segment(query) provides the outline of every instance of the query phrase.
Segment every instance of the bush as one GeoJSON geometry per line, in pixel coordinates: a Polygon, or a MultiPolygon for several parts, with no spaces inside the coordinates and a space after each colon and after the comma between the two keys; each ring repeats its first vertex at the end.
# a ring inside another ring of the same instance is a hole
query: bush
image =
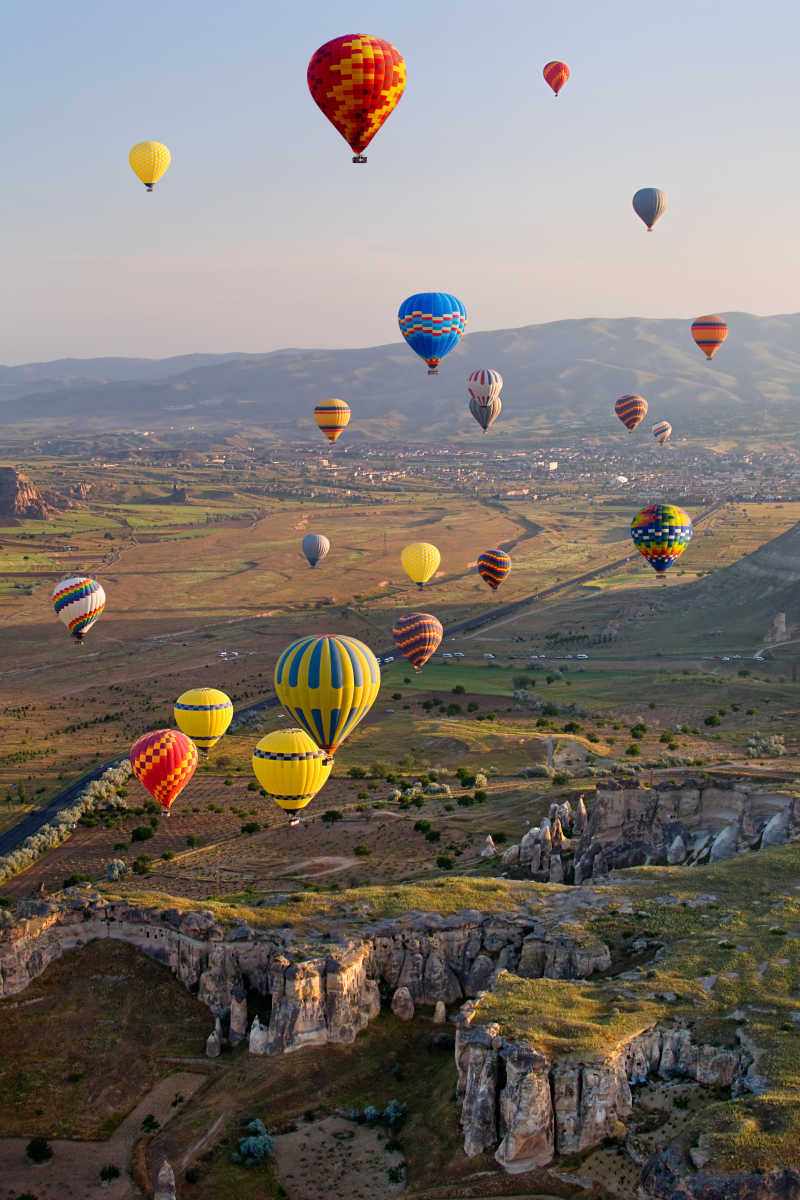
{"type": "Polygon", "coordinates": [[[479,703],[472,701],[467,704],[467,711],[471,713],[476,712],[479,708],[479,703]]]}
{"type": "Polygon", "coordinates": [[[343,815],[340,810],[326,810],[321,817],[322,822],[326,824],[331,825],[336,822],[342,820],[343,815]]]}
{"type": "Polygon", "coordinates": [[[551,782],[551,786],[564,786],[570,782],[570,776],[565,772],[556,772],[552,775],[551,782]]]}
{"type": "Polygon", "coordinates": [[[429,830],[425,835],[426,841],[430,843],[435,843],[440,841],[441,835],[440,831],[436,830],[429,830]]]}
{"type": "Polygon", "coordinates": [[[415,832],[427,833],[431,827],[431,822],[425,819],[421,819],[416,821],[413,827],[415,832]]]}
{"type": "Polygon", "coordinates": [[[563,732],[573,734],[577,734],[581,732],[583,728],[581,724],[575,721],[568,721],[563,728],[563,732]]]}
{"type": "Polygon", "coordinates": [[[596,732],[588,732],[587,735],[587,740],[591,743],[598,743],[600,739],[596,732]]]}
{"type": "Polygon", "coordinates": [[[641,748],[638,744],[634,742],[629,745],[625,750],[625,754],[630,757],[640,756],[642,752],[641,748]]]}
{"type": "Polygon", "coordinates": [[[138,826],[131,831],[130,840],[133,842],[141,842],[152,838],[155,835],[153,829],[148,826],[138,826]]]}
{"type": "Polygon", "coordinates": [[[451,870],[454,864],[453,859],[448,855],[441,855],[436,858],[436,866],[442,870],[451,870]]]}
{"type": "Polygon", "coordinates": [[[121,1173],[119,1168],[113,1164],[107,1164],[100,1169],[99,1176],[102,1181],[110,1181],[119,1178],[121,1173]]]}
{"type": "Polygon", "coordinates": [[[448,704],[445,710],[447,714],[451,716],[460,714],[462,710],[461,705],[457,703],[453,702],[448,704]]]}
{"type": "Polygon", "coordinates": [[[716,713],[714,713],[704,718],[704,724],[709,727],[714,726],[719,726],[721,722],[720,716],[716,713]]]}
{"type": "Polygon", "coordinates": [[[49,1160],[53,1155],[53,1150],[48,1140],[42,1136],[38,1136],[31,1139],[26,1147],[26,1155],[33,1163],[42,1163],[49,1160]]]}
{"type": "Polygon", "coordinates": [[[371,1105],[367,1105],[363,1111],[363,1118],[365,1123],[369,1125],[373,1125],[377,1123],[381,1115],[377,1109],[371,1105]]]}
{"type": "Polygon", "coordinates": [[[349,778],[354,779],[363,779],[367,777],[367,770],[360,766],[353,766],[349,768],[348,773],[349,778]]]}
{"type": "Polygon", "coordinates": [[[197,848],[200,844],[200,838],[196,835],[187,835],[186,841],[187,847],[192,848],[197,848]]]}
{"type": "Polygon", "coordinates": [[[393,1184],[403,1183],[403,1166],[394,1166],[387,1170],[388,1181],[393,1184]]]}
{"type": "Polygon", "coordinates": [[[260,823],[253,821],[249,821],[241,826],[241,832],[249,836],[260,830],[260,823]]]}
{"type": "Polygon", "coordinates": [[[184,1174],[185,1181],[189,1183],[195,1183],[199,1181],[200,1173],[197,1167],[188,1167],[184,1174]]]}
{"type": "Polygon", "coordinates": [[[132,867],[133,872],[138,875],[143,875],[148,873],[151,867],[151,857],[145,854],[139,854],[134,860],[132,867]]]}
{"type": "Polygon", "coordinates": [[[80,885],[86,883],[91,883],[91,876],[79,872],[75,872],[65,879],[62,884],[62,888],[67,888],[80,885]]]}
{"type": "Polygon", "coordinates": [[[488,793],[484,789],[480,788],[474,792],[474,798],[477,803],[481,803],[486,801],[488,797],[488,793]]]}
{"type": "Polygon", "coordinates": [[[162,853],[161,858],[165,861],[169,861],[173,860],[176,856],[175,852],[171,850],[167,850],[162,853]]]}
{"type": "Polygon", "coordinates": [[[500,845],[506,843],[507,839],[507,833],[500,831],[492,834],[492,838],[495,844],[500,845]]]}
{"type": "Polygon", "coordinates": [[[156,1133],[160,1127],[160,1123],[153,1114],[149,1114],[142,1120],[140,1128],[145,1133],[156,1133]]]}
{"type": "Polygon", "coordinates": [[[398,1130],[407,1116],[408,1108],[406,1104],[402,1103],[395,1099],[391,1099],[381,1114],[381,1118],[382,1123],[389,1127],[393,1132],[398,1130]]]}
{"type": "Polygon", "coordinates": [[[783,735],[773,735],[765,736],[756,730],[748,739],[746,746],[746,754],[750,758],[780,757],[786,753],[786,749],[783,735]]]}
{"type": "Polygon", "coordinates": [[[354,854],[359,857],[365,857],[370,855],[372,851],[366,844],[360,843],[354,847],[354,854]]]}

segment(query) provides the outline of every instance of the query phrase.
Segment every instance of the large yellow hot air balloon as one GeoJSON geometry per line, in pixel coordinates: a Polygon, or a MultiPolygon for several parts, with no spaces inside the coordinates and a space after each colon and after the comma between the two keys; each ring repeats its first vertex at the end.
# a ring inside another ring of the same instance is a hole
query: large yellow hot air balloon
{"type": "Polygon", "coordinates": [[[284,650],[276,665],[274,683],[277,697],[289,716],[298,721],[321,749],[331,754],[367,713],[377,697],[381,680],[379,663],[370,648],[353,637],[338,635],[300,638],[284,650]]]}
{"type": "Polygon", "coordinates": [[[152,192],[154,184],[162,177],[170,165],[171,157],[169,149],[161,143],[154,141],[144,141],[133,146],[129,153],[129,160],[131,168],[140,180],[145,185],[148,192],[152,192]]]}
{"type": "Polygon", "coordinates": [[[336,398],[331,398],[317,405],[314,411],[315,420],[321,430],[331,443],[335,443],[350,421],[351,413],[349,405],[343,400],[336,398]]]}
{"type": "Polygon", "coordinates": [[[259,783],[270,798],[291,815],[304,808],[326,783],[331,773],[333,759],[323,750],[319,748],[303,729],[289,728],[275,731],[259,740],[252,755],[252,768],[259,783]]]}
{"type": "Polygon", "coordinates": [[[422,542],[416,542],[408,545],[401,551],[401,562],[404,569],[412,581],[420,588],[435,574],[439,567],[441,560],[440,551],[433,544],[422,542]]]}
{"type": "Polygon", "coordinates": [[[174,718],[179,729],[194,741],[199,750],[206,754],[224,734],[230,724],[233,714],[233,704],[229,697],[218,689],[204,687],[185,691],[174,704],[174,718]]]}

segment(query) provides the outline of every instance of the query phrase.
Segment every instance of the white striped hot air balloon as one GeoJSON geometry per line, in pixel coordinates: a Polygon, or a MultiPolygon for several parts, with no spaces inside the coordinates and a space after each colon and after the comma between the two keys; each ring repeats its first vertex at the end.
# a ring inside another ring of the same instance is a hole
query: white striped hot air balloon
{"type": "Polygon", "coordinates": [[[653,435],[660,444],[664,444],[670,438],[672,431],[672,425],[667,421],[660,421],[653,425],[652,430],[653,435]]]}
{"type": "Polygon", "coordinates": [[[467,384],[470,396],[470,412],[485,432],[499,414],[502,408],[500,397],[503,380],[499,372],[493,369],[484,368],[473,371],[467,378],[467,384]]]}
{"type": "Polygon", "coordinates": [[[81,642],[88,631],[104,611],[106,600],[105,592],[99,582],[90,577],[76,577],[65,579],[56,584],[52,596],[52,602],[56,614],[76,640],[81,642]]]}

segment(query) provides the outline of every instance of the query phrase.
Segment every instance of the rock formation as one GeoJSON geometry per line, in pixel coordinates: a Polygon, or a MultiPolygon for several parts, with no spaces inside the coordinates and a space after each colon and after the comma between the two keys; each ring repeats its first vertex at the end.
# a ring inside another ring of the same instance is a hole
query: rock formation
{"type": "Polygon", "coordinates": [[[165,1159],[162,1164],[157,1176],[154,1193],[154,1200],[176,1200],[176,1183],[173,1169],[169,1161],[165,1159]]]}
{"type": "Polygon", "coordinates": [[[10,467],[0,467],[0,516],[16,518],[23,517],[41,519],[50,519],[50,510],[45,501],[29,478],[10,467]]]}
{"type": "Polygon", "coordinates": [[[639,1184],[639,1194],[659,1200],[795,1200],[800,1194],[800,1173],[790,1169],[777,1169],[763,1174],[711,1175],[691,1172],[677,1147],[671,1147],[649,1158],[643,1169],[639,1184]]]}
{"type": "Polygon", "coordinates": [[[407,1021],[412,1020],[415,1014],[415,1007],[410,991],[407,987],[403,986],[396,989],[393,995],[391,1004],[392,1012],[401,1020],[407,1021]]]}

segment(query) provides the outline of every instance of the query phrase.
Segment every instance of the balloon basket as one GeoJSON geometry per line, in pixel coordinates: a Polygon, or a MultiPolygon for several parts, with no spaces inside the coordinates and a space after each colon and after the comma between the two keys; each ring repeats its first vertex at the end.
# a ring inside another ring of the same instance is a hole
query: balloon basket
{"type": "Polygon", "coordinates": [[[152,193],[154,185],[152,184],[147,184],[145,185],[147,193],[152,193]]]}
{"type": "Polygon", "coordinates": [[[436,368],[429,368],[427,373],[429,374],[427,375],[438,375],[438,369],[436,368]]]}
{"type": "Polygon", "coordinates": [[[351,161],[355,164],[361,164],[367,162],[367,157],[363,155],[354,155],[351,161]]]}

